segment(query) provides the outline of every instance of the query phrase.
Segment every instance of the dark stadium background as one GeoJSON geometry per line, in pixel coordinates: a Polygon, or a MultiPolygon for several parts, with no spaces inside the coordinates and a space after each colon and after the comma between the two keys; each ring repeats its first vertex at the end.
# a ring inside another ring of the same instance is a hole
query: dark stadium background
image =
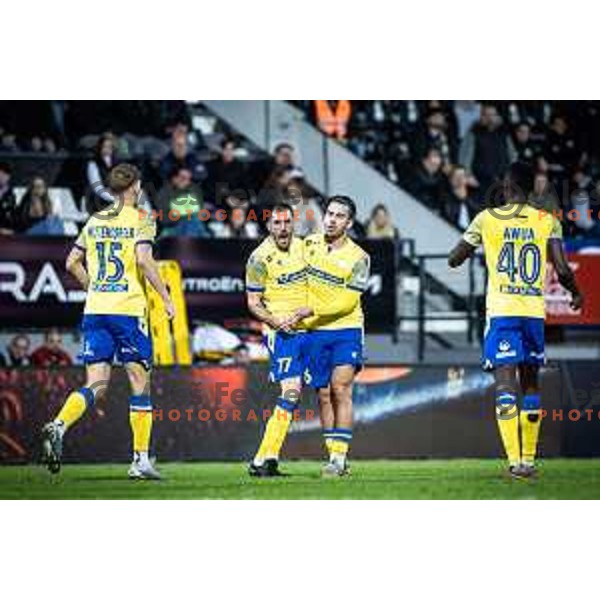
{"type": "MultiPolygon", "coordinates": [[[[547,289],[549,363],[543,374],[544,404],[550,412],[542,432],[542,457],[600,455],[599,419],[596,394],[600,354],[599,332],[600,232],[597,213],[600,188],[600,103],[593,101],[350,101],[338,114],[342,101],[327,101],[331,115],[324,115],[322,101],[22,101],[0,102],[0,462],[34,462],[39,427],[63,400],[66,390],[82,380],[77,323],[83,300],[61,265],[88,213],[107,203],[97,183],[111,164],[132,161],[142,169],[148,209],[161,212],[158,257],[177,260],[182,267],[194,365],[158,368],[152,389],[157,407],[167,409],[203,402],[194,395],[194,383],[217,376],[227,383],[241,380],[250,397],[243,410],[268,406],[274,392],[266,387],[266,370],[257,327],[244,309],[243,268],[246,257],[264,233],[263,223],[231,219],[233,207],[262,208],[280,199],[292,200],[302,213],[297,232],[306,234],[319,224],[306,218],[307,209],[319,215],[323,198],[336,191],[356,197],[360,213],[351,235],[372,254],[374,268],[365,302],[367,321],[367,367],[356,389],[357,422],[354,458],[495,457],[500,454],[488,388],[492,380],[478,370],[478,358],[484,311],[483,290],[485,274],[479,259],[459,274],[446,273],[445,254],[470,219],[489,199],[489,191],[509,164],[521,162],[532,174],[534,200],[562,217],[569,258],[589,301],[582,316],[570,314],[563,293],[549,273],[547,289]],[[183,194],[214,214],[222,208],[228,219],[189,222],[166,218],[171,201],[183,194]],[[209,337],[217,342],[212,349],[203,342],[209,337]]],[[[166,421],[157,424],[155,442],[164,460],[245,460],[251,455],[261,423],[166,421]]],[[[120,373],[108,392],[113,401],[103,405],[73,433],[71,459],[86,462],[125,461],[129,453],[124,380],[120,373]]],[[[292,458],[320,458],[319,430],[300,421],[293,429],[285,453],[292,458]]],[[[314,401],[308,393],[304,405],[314,408],[314,401]]]]}

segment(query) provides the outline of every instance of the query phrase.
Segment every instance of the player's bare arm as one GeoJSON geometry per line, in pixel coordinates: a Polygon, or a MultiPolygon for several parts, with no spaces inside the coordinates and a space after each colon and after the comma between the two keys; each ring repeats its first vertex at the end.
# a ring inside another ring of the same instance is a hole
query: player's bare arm
{"type": "Polygon", "coordinates": [[[464,240],[461,239],[451,251],[448,258],[448,263],[449,267],[454,268],[460,267],[465,261],[473,256],[476,250],[476,248],[464,240]]]}
{"type": "Polygon", "coordinates": [[[548,240],[548,252],[550,260],[557,274],[559,282],[565,289],[571,293],[572,297],[570,306],[574,310],[578,310],[582,308],[583,304],[583,296],[577,285],[574,274],[569,265],[568,261],[564,252],[564,248],[561,240],[557,238],[552,238],[548,240]]]}
{"type": "Polygon", "coordinates": [[[71,249],[66,261],[66,270],[77,279],[83,289],[87,290],[89,283],[89,276],[84,265],[85,252],[76,246],[71,249]]]}
{"type": "Polygon", "coordinates": [[[166,312],[169,319],[173,318],[175,313],[175,309],[167,289],[160,276],[156,262],[154,259],[151,244],[138,244],[136,248],[136,261],[143,274],[160,296],[164,303],[166,312]]]}

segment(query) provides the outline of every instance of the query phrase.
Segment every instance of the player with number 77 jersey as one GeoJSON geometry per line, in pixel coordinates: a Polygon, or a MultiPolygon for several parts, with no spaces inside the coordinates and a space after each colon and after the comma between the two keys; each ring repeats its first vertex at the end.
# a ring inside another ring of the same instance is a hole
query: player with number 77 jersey
{"type": "Polygon", "coordinates": [[[528,204],[524,193],[510,193],[510,184],[515,183],[518,171],[514,170],[506,176],[504,197],[508,200],[501,206],[482,210],[470,224],[462,239],[450,253],[448,261],[450,267],[457,267],[474,254],[478,246],[483,246],[488,273],[486,304],[486,325],[483,344],[482,362],[484,370],[493,371],[496,385],[496,418],[509,463],[509,472],[514,477],[529,477],[535,474],[534,462],[541,419],[541,405],[539,371],[545,360],[544,329],[545,308],[544,291],[547,255],[555,268],[561,285],[572,294],[571,307],[579,311],[583,300],[563,251],[561,223],[551,214],[528,204]],[[520,412],[518,405],[519,396],[522,400],[520,412]]]}

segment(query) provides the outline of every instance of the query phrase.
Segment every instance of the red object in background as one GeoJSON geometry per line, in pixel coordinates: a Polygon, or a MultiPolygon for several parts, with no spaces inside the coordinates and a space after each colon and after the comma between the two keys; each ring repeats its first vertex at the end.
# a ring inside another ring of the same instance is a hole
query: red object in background
{"type": "Polygon", "coordinates": [[[551,325],[572,325],[579,324],[596,325],[600,324],[600,255],[570,254],[568,257],[569,263],[575,274],[577,283],[584,296],[584,305],[581,312],[575,312],[569,307],[570,295],[559,283],[552,265],[548,265],[545,290],[546,310],[546,324],[551,325]]]}
{"type": "Polygon", "coordinates": [[[64,367],[72,365],[72,359],[64,350],[58,349],[52,349],[45,346],[42,346],[34,351],[31,356],[31,361],[34,366],[43,368],[59,366],[64,367]]]}

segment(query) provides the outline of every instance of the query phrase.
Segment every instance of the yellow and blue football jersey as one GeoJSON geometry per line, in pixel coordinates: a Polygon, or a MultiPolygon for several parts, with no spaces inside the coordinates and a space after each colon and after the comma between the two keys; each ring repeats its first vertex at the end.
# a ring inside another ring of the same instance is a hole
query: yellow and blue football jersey
{"type": "MultiPolygon", "coordinates": [[[[251,292],[261,292],[265,306],[270,313],[277,317],[289,316],[296,310],[307,305],[307,286],[306,271],[303,256],[303,244],[301,239],[293,238],[288,251],[280,250],[269,236],[253,251],[246,265],[246,291],[251,292]]],[[[270,377],[271,381],[280,381],[302,375],[304,368],[304,328],[301,323],[297,332],[289,334],[284,332],[272,330],[268,325],[264,324],[264,343],[268,350],[271,364],[270,377]]]]}
{"type": "Polygon", "coordinates": [[[86,265],[90,280],[84,311],[85,314],[112,315],[124,315],[138,317],[145,316],[147,304],[143,278],[136,261],[135,249],[138,244],[153,243],[156,230],[154,221],[133,206],[122,206],[120,210],[110,207],[91,216],[85,225],[76,241],[75,245],[86,253],[86,265]]]}
{"type": "Polygon", "coordinates": [[[308,306],[314,310],[314,316],[305,321],[308,329],[327,329],[331,330],[355,328],[363,329],[364,319],[360,296],[367,289],[370,267],[369,255],[348,237],[341,247],[330,250],[323,234],[314,234],[304,239],[304,256],[308,277],[308,306]]]}
{"type": "Polygon", "coordinates": [[[288,251],[280,250],[269,236],[253,251],[246,265],[246,290],[252,292],[262,292],[265,305],[271,314],[277,317],[291,315],[296,309],[307,306],[307,286],[306,271],[303,256],[303,244],[301,239],[293,238],[288,251]]]}
{"type": "Polygon", "coordinates": [[[510,203],[502,207],[493,209],[485,209],[476,216],[464,234],[464,240],[474,247],[483,246],[488,272],[487,299],[487,313],[489,317],[522,317],[543,318],[545,314],[544,291],[548,240],[552,238],[562,238],[561,223],[549,213],[525,204],[510,203]]]}

